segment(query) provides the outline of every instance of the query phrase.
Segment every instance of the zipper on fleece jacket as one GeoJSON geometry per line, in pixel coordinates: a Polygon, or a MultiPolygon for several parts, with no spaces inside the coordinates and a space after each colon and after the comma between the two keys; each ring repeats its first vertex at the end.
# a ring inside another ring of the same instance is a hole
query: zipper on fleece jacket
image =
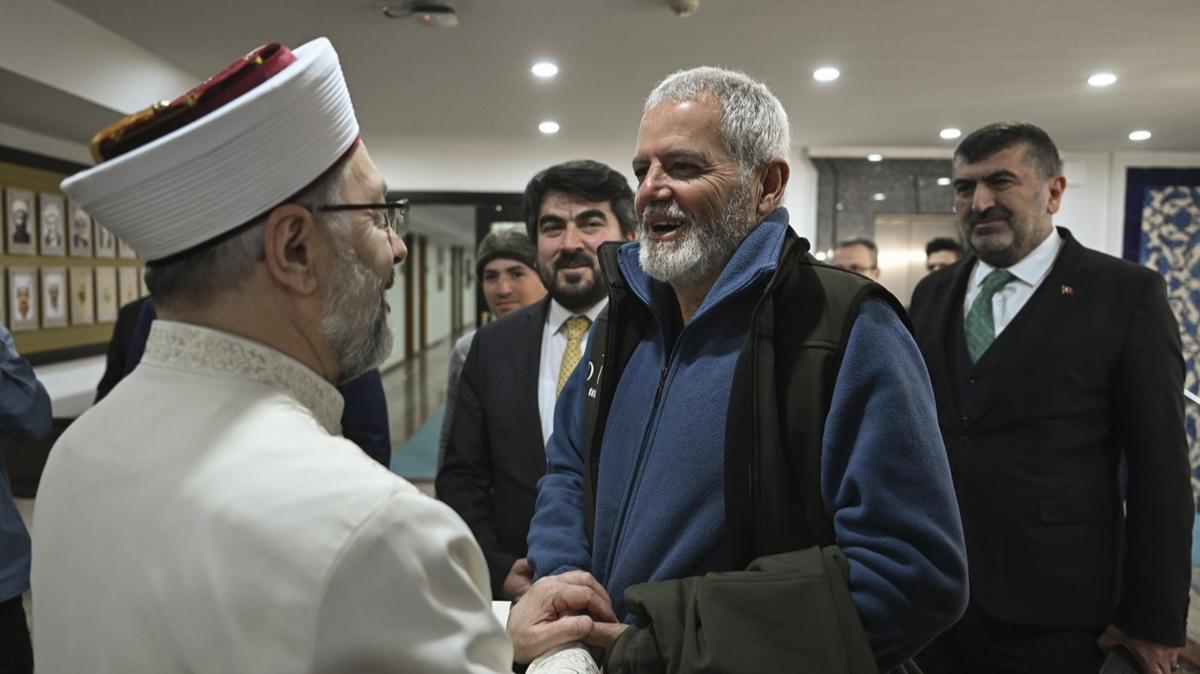
{"type": "MultiPolygon", "coordinates": [[[[623,500],[621,509],[618,514],[618,518],[606,562],[606,574],[611,577],[616,554],[627,525],[628,515],[633,498],[639,486],[642,473],[642,465],[659,419],[659,408],[669,375],[675,351],[668,353],[666,363],[661,370],[649,420],[646,427],[634,466],[633,478],[623,500]]],[[[682,338],[682,333],[675,343],[677,348],[682,338]]]]}

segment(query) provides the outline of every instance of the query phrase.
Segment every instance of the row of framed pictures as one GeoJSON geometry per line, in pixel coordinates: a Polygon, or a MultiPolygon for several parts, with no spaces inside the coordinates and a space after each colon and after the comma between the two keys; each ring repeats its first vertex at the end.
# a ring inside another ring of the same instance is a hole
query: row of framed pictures
{"type": "Polygon", "coordinates": [[[8,267],[7,276],[0,272],[0,297],[7,297],[7,313],[0,303],[0,317],[6,317],[5,323],[12,332],[109,322],[116,320],[119,307],[147,294],[142,271],[139,267],[44,266],[39,268],[19,266],[8,267]],[[2,291],[7,280],[7,292],[2,291]]]}
{"type": "Polygon", "coordinates": [[[5,249],[9,255],[37,255],[55,257],[66,256],[85,258],[137,258],[133,249],[97,223],[80,207],[57,193],[7,187],[3,188],[4,200],[3,216],[5,249]]]}

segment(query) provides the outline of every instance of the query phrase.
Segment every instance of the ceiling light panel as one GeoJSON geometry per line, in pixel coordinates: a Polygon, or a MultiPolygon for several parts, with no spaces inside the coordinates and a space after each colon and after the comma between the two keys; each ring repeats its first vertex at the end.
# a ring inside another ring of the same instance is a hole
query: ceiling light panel
{"type": "Polygon", "coordinates": [[[536,63],[532,66],[531,71],[537,77],[545,79],[551,78],[557,75],[558,71],[558,66],[552,62],[545,61],[536,63]]]}
{"type": "Polygon", "coordinates": [[[816,69],[813,73],[813,78],[820,82],[829,82],[837,80],[840,76],[840,72],[837,68],[826,66],[816,69]]]}

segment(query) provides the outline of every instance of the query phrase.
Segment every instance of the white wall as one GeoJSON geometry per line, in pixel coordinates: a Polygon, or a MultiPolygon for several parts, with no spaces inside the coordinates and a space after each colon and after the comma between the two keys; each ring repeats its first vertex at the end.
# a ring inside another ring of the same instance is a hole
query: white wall
{"type": "Polygon", "coordinates": [[[0,23],[0,63],[6,69],[123,114],[142,109],[154,100],[171,99],[188,90],[204,79],[179,68],[58,3],[44,0],[5,0],[0,23]]]}
{"type": "Polygon", "coordinates": [[[818,173],[804,149],[797,149],[789,161],[791,172],[788,186],[784,196],[784,206],[788,209],[791,225],[798,235],[807,238],[811,244],[815,246],[817,227],[817,189],[818,173]]]}
{"type": "Polygon", "coordinates": [[[28,152],[45,155],[50,157],[89,165],[93,163],[89,149],[84,145],[25,130],[20,128],[0,123],[0,144],[28,152]]]}
{"type": "Polygon", "coordinates": [[[1130,168],[1200,168],[1200,152],[1063,152],[1064,168],[1068,181],[1062,208],[1055,218],[1055,224],[1069,228],[1082,244],[1118,257],[1123,253],[1126,171],[1130,168]]]}
{"type": "Polygon", "coordinates": [[[1082,245],[1114,255],[1120,256],[1120,223],[1114,223],[1109,213],[1110,153],[1085,153],[1063,152],[1063,159],[1067,185],[1060,211],[1054,218],[1054,224],[1068,228],[1082,245]],[[1116,250],[1110,248],[1111,231],[1115,226],[1118,230],[1116,250]]]}
{"type": "MultiPolygon", "coordinates": [[[[398,268],[395,283],[386,293],[386,300],[390,306],[389,323],[393,332],[393,350],[381,366],[383,371],[404,360],[405,308],[404,281],[398,268]]],[[[408,273],[407,269],[405,264],[405,273],[408,273]]]]}
{"type": "Polygon", "coordinates": [[[451,334],[451,270],[449,245],[431,241],[426,246],[427,255],[425,267],[426,276],[427,314],[426,336],[428,345],[432,345],[451,334]],[[439,267],[438,260],[439,252],[442,257],[441,269],[442,289],[438,288],[439,267]]]}
{"type": "Polygon", "coordinates": [[[461,321],[464,326],[471,326],[475,324],[476,309],[476,283],[480,280],[476,278],[475,267],[475,251],[471,246],[464,247],[463,260],[464,270],[469,270],[470,283],[466,282],[464,273],[464,280],[462,288],[461,313],[461,321]]]}

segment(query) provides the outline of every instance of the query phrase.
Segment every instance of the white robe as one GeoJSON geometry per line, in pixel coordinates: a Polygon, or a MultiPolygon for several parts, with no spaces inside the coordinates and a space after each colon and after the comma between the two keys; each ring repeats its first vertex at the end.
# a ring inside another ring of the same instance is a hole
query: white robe
{"type": "Polygon", "coordinates": [[[510,672],[512,645],[490,610],[487,567],[468,528],[453,511],[377,464],[340,435],[341,398],[336,389],[300,363],[262,345],[219,331],[156,320],[141,364],[105,400],[76,421],[53,447],[38,492],[33,533],[33,634],[38,674],[89,672],[510,672]]]}

